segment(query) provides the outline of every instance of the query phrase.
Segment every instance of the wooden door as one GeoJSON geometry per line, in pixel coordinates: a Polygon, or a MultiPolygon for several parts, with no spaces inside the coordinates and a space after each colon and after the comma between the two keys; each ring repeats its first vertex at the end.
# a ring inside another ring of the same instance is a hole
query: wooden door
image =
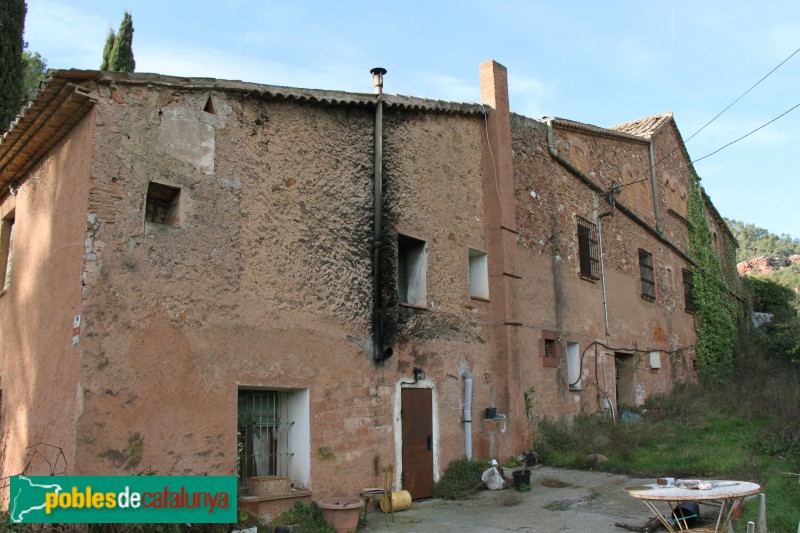
{"type": "Polygon", "coordinates": [[[433,445],[432,422],[432,389],[413,389],[407,388],[401,391],[402,452],[402,479],[403,489],[409,491],[413,500],[433,497],[433,445]]]}

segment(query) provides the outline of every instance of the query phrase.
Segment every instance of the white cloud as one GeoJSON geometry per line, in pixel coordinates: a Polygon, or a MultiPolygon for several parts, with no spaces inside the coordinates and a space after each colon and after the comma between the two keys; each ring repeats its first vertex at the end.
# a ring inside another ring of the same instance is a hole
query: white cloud
{"type": "Polygon", "coordinates": [[[101,16],[87,14],[66,4],[47,0],[29,1],[25,30],[25,39],[29,44],[29,48],[34,51],[48,50],[43,54],[48,61],[48,66],[54,68],[99,68],[102,50],[110,23],[101,16]],[[54,55],[53,50],[58,50],[54,55]]]}
{"type": "Polygon", "coordinates": [[[509,76],[509,98],[512,111],[533,118],[539,118],[547,114],[546,107],[546,102],[555,91],[550,85],[543,82],[535,77],[510,73],[509,76]]]}

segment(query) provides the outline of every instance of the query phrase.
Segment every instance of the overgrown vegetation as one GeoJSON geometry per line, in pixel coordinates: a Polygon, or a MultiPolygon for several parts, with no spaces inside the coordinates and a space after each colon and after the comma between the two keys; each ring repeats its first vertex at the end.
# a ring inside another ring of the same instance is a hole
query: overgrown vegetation
{"type": "Polygon", "coordinates": [[[705,213],[705,202],[702,191],[695,176],[690,181],[688,201],[689,243],[689,254],[697,265],[693,269],[693,292],[695,311],[695,326],[697,337],[695,348],[697,355],[698,372],[704,380],[721,382],[732,369],[734,348],[736,341],[736,310],[726,283],[719,257],[715,250],[705,213]]]}
{"type": "MultiPolygon", "coordinates": [[[[752,480],[761,484],[766,494],[769,531],[794,533],[800,520],[800,482],[791,473],[800,473],[800,371],[796,365],[756,355],[742,355],[735,371],[726,383],[678,385],[670,394],[651,397],[641,414],[641,420],[616,423],[601,415],[580,415],[572,420],[545,420],[540,425],[540,438],[535,447],[546,465],[574,468],[591,468],[653,478],[664,476],[692,478],[752,480]],[[609,458],[607,462],[590,464],[585,457],[598,452],[609,458]]],[[[757,505],[749,505],[737,530],[757,513],[757,505]]]]}
{"type": "Polygon", "coordinates": [[[296,502],[293,508],[283,513],[279,514],[271,524],[272,527],[281,526],[290,526],[295,525],[300,532],[307,533],[336,533],[336,530],[324,520],[322,513],[314,501],[310,505],[306,505],[301,502],[296,502]]]}
{"type": "Polygon", "coordinates": [[[482,472],[491,466],[486,461],[472,461],[463,459],[452,461],[448,466],[441,478],[436,484],[434,488],[434,497],[439,498],[453,500],[465,500],[484,486],[481,480],[482,472]]]}

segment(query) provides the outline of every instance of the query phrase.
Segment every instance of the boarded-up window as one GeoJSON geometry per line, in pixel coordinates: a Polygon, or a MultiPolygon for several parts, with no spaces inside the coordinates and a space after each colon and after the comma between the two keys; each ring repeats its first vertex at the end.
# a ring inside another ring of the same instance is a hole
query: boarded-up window
{"type": "Polygon", "coordinates": [[[652,254],[644,250],[640,249],[638,250],[639,258],[639,265],[641,284],[641,294],[642,298],[650,300],[656,300],[656,293],[655,280],[652,254]]]}
{"type": "Polygon", "coordinates": [[[581,276],[592,279],[599,279],[599,243],[598,239],[597,226],[593,223],[581,217],[577,217],[580,270],[581,276]]]}
{"type": "Polygon", "coordinates": [[[688,312],[695,312],[695,307],[693,295],[693,274],[690,270],[682,270],[683,278],[683,285],[685,305],[685,310],[688,312]]]}

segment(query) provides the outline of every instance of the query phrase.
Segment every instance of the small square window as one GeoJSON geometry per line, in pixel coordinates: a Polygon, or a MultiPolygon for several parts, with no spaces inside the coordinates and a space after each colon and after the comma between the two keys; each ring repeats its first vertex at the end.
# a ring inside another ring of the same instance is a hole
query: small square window
{"type": "Polygon", "coordinates": [[[657,351],[649,352],[649,367],[652,369],[661,369],[661,353],[657,351]]]}
{"type": "Polygon", "coordinates": [[[488,272],[488,258],[487,253],[470,248],[469,251],[469,275],[470,297],[488,299],[489,297],[488,272]]]}
{"type": "Polygon", "coordinates": [[[14,224],[15,220],[14,211],[11,211],[7,216],[2,219],[2,225],[0,228],[0,276],[2,279],[0,284],[1,290],[7,290],[10,286],[12,275],[13,249],[13,244],[14,224]]]}
{"type": "Polygon", "coordinates": [[[638,250],[639,258],[639,262],[641,289],[641,297],[652,301],[656,299],[656,292],[654,272],[652,254],[644,250],[640,249],[638,250]]]}
{"type": "Polygon", "coordinates": [[[546,367],[558,367],[560,357],[558,341],[558,334],[553,331],[542,331],[539,348],[543,364],[546,367]]]}
{"type": "Polygon", "coordinates": [[[600,278],[599,271],[599,245],[597,225],[581,217],[576,217],[578,225],[578,238],[579,252],[580,272],[581,276],[595,280],[600,278]]]}
{"type": "Polygon", "coordinates": [[[426,242],[421,240],[403,235],[398,235],[398,302],[418,306],[426,306],[426,279],[427,257],[426,242]]]}
{"type": "Polygon", "coordinates": [[[179,211],[180,189],[173,187],[153,182],[149,182],[146,205],[145,220],[149,222],[168,225],[176,225],[179,221],[179,211]]]}

